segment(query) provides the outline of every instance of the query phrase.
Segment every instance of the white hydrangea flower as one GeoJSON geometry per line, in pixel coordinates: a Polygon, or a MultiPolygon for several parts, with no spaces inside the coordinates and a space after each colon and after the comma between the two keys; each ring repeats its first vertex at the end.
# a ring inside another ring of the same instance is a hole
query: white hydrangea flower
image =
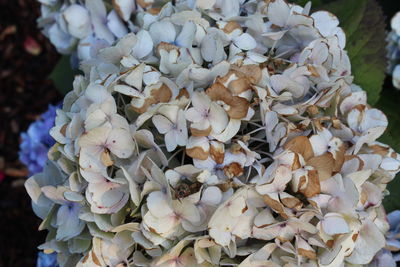
{"type": "Polygon", "coordinates": [[[146,9],[151,9],[155,1],[131,0],[120,0],[116,1],[96,0],[77,1],[71,0],[55,0],[53,1],[39,1],[41,4],[41,16],[39,19],[39,26],[43,29],[43,33],[47,36],[58,51],[63,54],[68,54],[77,52],[79,60],[87,60],[91,58],[91,54],[96,53],[90,51],[96,49],[91,46],[109,46],[117,39],[122,37],[128,33],[132,27],[131,16],[136,12],[146,9]]]}
{"type": "MultiPolygon", "coordinates": [[[[153,1],[112,1],[113,11],[92,1],[66,5],[68,20],[51,25],[67,30],[56,36],[75,43],[88,28],[106,41],[95,44],[90,51],[82,50],[92,58],[81,63],[84,75],[76,78],[73,91],[66,96],[51,133],[57,142],[49,153],[49,164],[44,173],[31,178],[25,183],[35,211],[44,220],[40,228],[49,230],[48,238],[40,248],[57,251],[60,266],[327,266],[368,265],[385,245],[385,233],[388,229],[382,204],[387,185],[400,170],[400,155],[377,140],[387,128],[388,120],[382,112],[367,105],[367,94],[352,82],[350,61],[345,50],[345,36],[336,17],[325,11],[310,13],[310,5],[302,7],[281,0],[269,1],[186,0],[170,2],[159,9],[150,7],[153,1]],[[85,14],[88,10],[91,28],[70,19],[77,13],[85,14]],[[112,18],[117,18],[131,30],[123,31],[112,18]],[[128,20],[132,12],[136,12],[134,24],[128,20]]],[[[80,41],[93,42],[87,36],[80,41]]],[[[55,2],[42,1],[48,6],[55,2]]]]}

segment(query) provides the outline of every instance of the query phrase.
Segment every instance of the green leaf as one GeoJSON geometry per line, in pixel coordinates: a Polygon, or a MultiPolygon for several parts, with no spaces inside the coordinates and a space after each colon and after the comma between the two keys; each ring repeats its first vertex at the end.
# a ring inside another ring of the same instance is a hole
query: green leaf
{"type": "Polygon", "coordinates": [[[63,96],[67,93],[72,90],[72,86],[75,75],[79,74],[79,70],[74,70],[71,68],[70,57],[68,56],[62,56],[53,70],[49,77],[53,82],[56,87],[56,88],[63,96]]]}
{"type": "Polygon", "coordinates": [[[397,175],[394,179],[394,180],[389,183],[387,187],[387,190],[391,193],[383,199],[383,205],[387,213],[391,212],[392,211],[400,209],[400,175],[397,175]]]}
{"type": "MultiPolygon", "coordinates": [[[[396,90],[393,88],[385,88],[382,92],[381,98],[380,99],[376,106],[385,113],[388,119],[389,123],[388,127],[385,133],[379,140],[380,141],[391,146],[395,151],[400,152],[400,134],[399,130],[400,120],[400,115],[398,106],[400,102],[400,91],[396,90]]],[[[385,197],[384,202],[385,209],[389,212],[396,209],[400,209],[400,175],[396,175],[398,176],[388,185],[388,189],[390,193],[390,196],[385,197]]]]}
{"type": "Polygon", "coordinates": [[[400,100],[400,91],[393,88],[386,88],[382,92],[381,97],[379,101],[376,105],[377,108],[384,112],[388,119],[389,125],[386,131],[379,141],[381,141],[388,144],[393,147],[396,151],[400,152],[400,130],[399,132],[400,118],[399,106],[400,100]]]}
{"type": "Polygon", "coordinates": [[[352,66],[352,73],[354,77],[354,82],[362,87],[368,93],[368,100],[370,104],[375,104],[379,99],[385,76],[386,60],[385,49],[386,45],[385,38],[386,37],[385,28],[384,16],[381,8],[376,0],[336,0],[317,9],[327,10],[339,17],[340,25],[346,33],[347,42],[346,47],[352,66]]]}

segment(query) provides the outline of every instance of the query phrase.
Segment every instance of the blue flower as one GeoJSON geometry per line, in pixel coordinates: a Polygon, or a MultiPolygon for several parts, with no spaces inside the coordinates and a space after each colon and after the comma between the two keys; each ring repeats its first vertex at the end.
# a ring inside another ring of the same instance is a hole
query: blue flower
{"type": "Polygon", "coordinates": [[[400,210],[395,210],[387,215],[387,219],[390,227],[389,231],[386,234],[386,248],[382,249],[375,257],[373,261],[370,263],[369,267],[396,267],[396,262],[400,262],[400,253],[398,253],[400,250],[400,210]]]}
{"type": "Polygon", "coordinates": [[[39,252],[37,262],[37,267],[58,267],[57,260],[57,254],[55,253],[48,254],[41,252],[39,252]]]}
{"type": "Polygon", "coordinates": [[[22,141],[20,145],[19,157],[21,162],[25,164],[28,168],[30,175],[32,175],[42,171],[43,167],[47,160],[47,153],[49,149],[55,142],[49,133],[50,129],[54,126],[54,124],[56,113],[56,109],[60,107],[60,105],[54,106],[49,104],[49,109],[37,120],[31,124],[26,132],[21,134],[22,141]]]}
{"type": "Polygon", "coordinates": [[[390,228],[388,233],[386,234],[387,238],[387,247],[389,247],[392,252],[394,260],[397,262],[400,261],[400,253],[398,253],[400,250],[400,210],[395,210],[387,215],[387,218],[389,222],[390,228]]]}

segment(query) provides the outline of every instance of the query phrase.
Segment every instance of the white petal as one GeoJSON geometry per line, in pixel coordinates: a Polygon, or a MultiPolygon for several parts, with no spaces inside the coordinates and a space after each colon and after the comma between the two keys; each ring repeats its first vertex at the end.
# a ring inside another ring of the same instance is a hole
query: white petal
{"type": "Polygon", "coordinates": [[[193,108],[189,108],[185,113],[186,119],[192,122],[199,122],[203,120],[203,116],[202,115],[197,109],[193,108]]]}
{"type": "Polygon", "coordinates": [[[113,129],[110,133],[107,140],[107,148],[109,148],[111,152],[120,158],[127,158],[131,156],[133,152],[134,148],[134,143],[129,131],[128,131],[124,129],[113,129]]]}
{"type": "Polygon", "coordinates": [[[331,35],[335,28],[339,25],[339,21],[336,16],[326,11],[318,11],[313,13],[312,13],[311,17],[314,18],[315,27],[317,28],[322,35],[326,37],[327,36],[331,35]]]}
{"type": "Polygon", "coordinates": [[[223,132],[219,134],[213,134],[213,137],[219,141],[224,143],[230,140],[237,134],[239,130],[241,125],[241,121],[236,119],[230,119],[228,124],[223,132]]]}
{"type": "Polygon", "coordinates": [[[107,19],[107,25],[108,27],[111,31],[117,38],[121,38],[127,34],[128,32],[127,28],[126,27],[118,15],[115,11],[116,10],[113,10],[108,14],[107,19]]]}
{"type": "Polygon", "coordinates": [[[325,215],[323,220],[322,221],[322,228],[326,234],[333,236],[333,235],[340,234],[348,233],[350,230],[349,226],[342,216],[340,214],[336,213],[329,213],[325,215]]]}
{"type": "Polygon", "coordinates": [[[161,134],[165,134],[170,131],[171,131],[173,125],[172,122],[165,117],[161,115],[155,115],[152,119],[153,123],[157,129],[161,134]]]}
{"type": "Polygon", "coordinates": [[[175,150],[178,144],[177,143],[177,137],[175,131],[170,131],[165,134],[165,141],[166,147],[168,152],[175,150]]]}
{"type": "Polygon", "coordinates": [[[71,4],[63,13],[64,18],[67,23],[69,33],[73,36],[77,38],[82,39],[91,33],[91,25],[88,11],[82,6],[77,4],[71,4]]]}
{"type": "Polygon", "coordinates": [[[168,204],[166,195],[159,191],[155,191],[155,192],[150,193],[147,198],[147,204],[150,212],[155,216],[159,218],[164,217],[170,215],[173,211],[169,205],[168,204]]]}
{"type": "Polygon", "coordinates": [[[115,39],[113,35],[106,25],[106,17],[107,15],[105,6],[102,0],[88,0],[86,1],[85,1],[87,9],[89,10],[91,19],[92,19],[92,24],[94,31],[98,38],[106,40],[110,45],[114,40],[115,39]]]}
{"type": "Polygon", "coordinates": [[[134,97],[143,97],[141,93],[129,86],[125,85],[115,85],[114,87],[114,91],[118,92],[122,94],[134,97]]]}
{"type": "Polygon", "coordinates": [[[379,250],[385,246],[385,240],[384,236],[375,223],[367,219],[363,224],[362,228],[361,228],[359,233],[355,242],[355,246],[354,250],[350,256],[346,258],[347,261],[354,264],[368,264],[379,250]]]}
{"type": "Polygon", "coordinates": [[[138,59],[144,58],[145,57],[151,53],[153,49],[153,41],[148,31],[144,30],[140,30],[136,35],[138,39],[137,43],[135,45],[132,50],[133,55],[138,59]]]}
{"type": "Polygon", "coordinates": [[[151,25],[149,31],[155,45],[157,45],[161,42],[174,43],[176,35],[176,31],[174,26],[171,22],[167,21],[162,21],[164,22],[159,21],[161,22],[156,22],[151,25]]]}
{"type": "Polygon", "coordinates": [[[175,44],[180,47],[191,48],[193,43],[193,40],[195,35],[196,29],[196,25],[191,21],[187,21],[184,25],[181,32],[176,39],[175,44]]]}
{"type": "Polygon", "coordinates": [[[199,223],[200,219],[200,214],[198,208],[192,203],[189,200],[185,199],[183,200],[175,200],[173,203],[174,208],[175,212],[179,214],[186,220],[187,220],[192,223],[199,223]]]}
{"type": "Polygon", "coordinates": [[[98,84],[94,84],[93,83],[89,84],[85,91],[85,96],[91,101],[96,103],[100,103],[104,101],[108,98],[110,97],[110,93],[108,93],[106,88],[103,86],[98,84]]]}
{"type": "Polygon", "coordinates": [[[290,9],[287,3],[283,0],[275,0],[277,1],[269,2],[268,9],[268,19],[274,24],[278,26],[283,27],[286,25],[288,18],[290,14],[290,9]]]}
{"type": "Polygon", "coordinates": [[[209,187],[208,187],[204,190],[202,195],[201,202],[207,205],[217,205],[221,202],[222,198],[222,194],[221,190],[217,187],[215,186],[211,186],[209,187]]]}
{"type": "Polygon", "coordinates": [[[131,15],[135,8],[135,1],[129,0],[114,0],[113,3],[115,5],[114,8],[116,8],[121,16],[123,20],[128,21],[131,15]]]}
{"type": "Polygon", "coordinates": [[[257,44],[255,40],[252,36],[247,33],[244,33],[234,39],[234,44],[238,47],[243,50],[250,50],[254,49],[257,45],[257,44]]]}
{"type": "Polygon", "coordinates": [[[226,127],[229,121],[228,115],[227,115],[225,111],[222,107],[215,103],[212,103],[210,107],[209,116],[209,120],[212,127],[213,132],[217,134],[220,134],[226,127]]]}

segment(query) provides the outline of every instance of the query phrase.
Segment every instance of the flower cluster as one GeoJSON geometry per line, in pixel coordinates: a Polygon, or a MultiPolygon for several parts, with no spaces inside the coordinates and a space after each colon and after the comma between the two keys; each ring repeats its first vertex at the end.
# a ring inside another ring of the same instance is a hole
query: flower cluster
{"type": "Polygon", "coordinates": [[[385,245],[385,233],[389,228],[382,205],[386,187],[400,169],[400,156],[389,147],[377,141],[389,123],[382,112],[368,105],[366,92],[352,82],[350,61],[345,50],[345,36],[336,17],[331,13],[320,11],[310,14],[310,4],[303,8],[280,0],[198,0],[169,2],[156,14],[145,11],[137,13],[138,32],[125,35],[114,45],[99,50],[92,60],[81,63],[85,75],[75,78],[73,89],[65,98],[51,134],[57,142],[49,153],[49,160],[43,173],[31,177],[25,184],[35,211],[43,220],[40,229],[47,229],[49,233],[42,249],[56,251],[61,266],[287,266],[332,266],[368,264],[385,245]]]}
{"type": "Polygon", "coordinates": [[[388,35],[387,39],[388,43],[387,49],[388,53],[388,71],[393,77],[393,84],[396,88],[400,89],[400,12],[397,12],[391,20],[391,31],[388,35]]]}
{"type": "Polygon", "coordinates": [[[117,39],[122,37],[135,28],[134,24],[130,21],[132,14],[140,10],[147,9],[151,10],[154,0],[63,0],[38,0],[41,4],[41,16],[38,21],[39,27],[43,29],[43,33],[47,36],[58,51],[63,54],[69,54],[76,51],[79,60],[89,59],[96,50],[110,45],[117,39]]]}
{"type": "Polygon", "coordinates": [[[400,251],[400,244],[399,240],[400,238],[399,234],[400,230],[400,210],[396,210],[392,212],[387,215],[390,226],[390,228],[386,235],[387,237],[387,249],[392,252],[394,261],[398,262],[399,260],[400,262],[400,256],[398,252],[400,251]]]}
{"type": "Polygon", "coordinates": [[[400,249],[399,235],[400,229],[400,210],[395,210],[388,214],[387,218],[390,226],[389,230],[386,234],[386,244],[385,248],[380,251],[375,258],[371,263],[371,267],[382,267],[384,266],[393,267],[397,266],[396,262],[400,261],[399,253],[400,249]]]}
{"type": "Polygon", "coordinates": [[[54,126],[56,114],[56,109],[60,107],[60,105],[56,106],[50,105],[47,111],[41,115],[41,117],[31,124],[28,129],[26,133],[22,133],[21,136],[22,142],[21,140],[19,155],[20,161],[27,166],[30,174],[31,175],[41,172],[47,160],[47,153],[49,149],[53,146],[55,142],[53,138],[49,134],[50,129],[54,126]]]}

